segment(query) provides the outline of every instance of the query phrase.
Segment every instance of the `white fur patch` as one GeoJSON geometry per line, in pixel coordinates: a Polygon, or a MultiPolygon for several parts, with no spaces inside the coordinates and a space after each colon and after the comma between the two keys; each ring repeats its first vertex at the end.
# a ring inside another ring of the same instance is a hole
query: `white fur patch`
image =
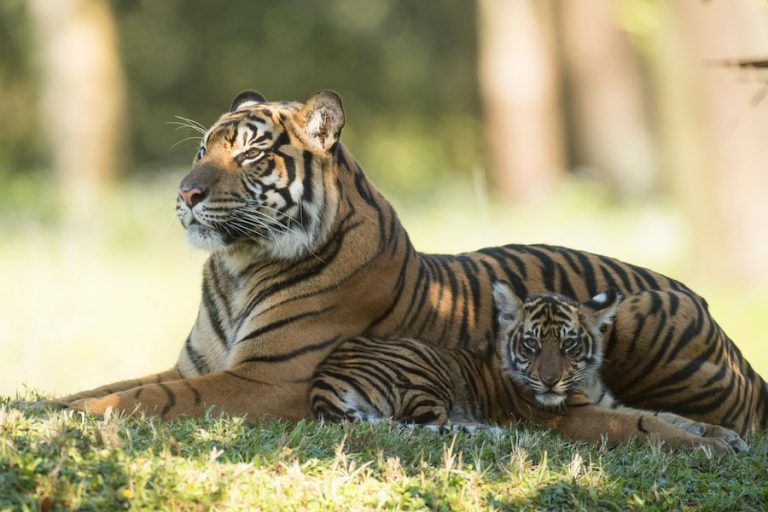
{"type": "Polygon", "coordinates": [[[226,247],[222,235],[209,228],[199,224],[193,224],[186,228],[185,235],[187,242],[194,248],[210,251],[214,251],[226,247]]]}
{"type": "Polygon", "coordinates": [[[548,407],[554,407],[558,406],[564,402],[567,396],[553,393],[539,393],[534,396],[538,402],[548,407]]]}

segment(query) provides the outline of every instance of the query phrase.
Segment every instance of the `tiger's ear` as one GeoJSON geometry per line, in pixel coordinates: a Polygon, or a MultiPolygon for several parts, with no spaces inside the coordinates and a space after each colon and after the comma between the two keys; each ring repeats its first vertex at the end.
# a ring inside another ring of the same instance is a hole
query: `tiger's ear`
{"type": "Polygon", "coordinates": [[[592,328],[599,332],[603,327],[611,324],[618,310],[619,305],[623,299],[622,295],[615,287],[609,287],[608,289],[596,295],[589,301],[583,304],[585,312],[585,317],[592,328]]]}
{"type": "Polygon", "coordinates": [[[345,122],[345,116],[340,97],[335,92],[328,90],[322,90],[312,96],[307,101],[299,114],[299,122],[306,138],[308,143],[316,150],[329,151],[338,141],[345,122]]]}
{"type": "Polygon", "coordinates": [[[514,293],[511,288],[507,283],[500,281],[493,282],[493,294],[495,307],[498,321],[502,331],[510,329],[518,323],[522,315],[523,302],[514,293]]]}
{"type": "Polygon", "coordinates": [[[233,100],[230,107],[230,112],[233,112],[241,108],[250,104],[257,104],[266,102],[266,100],[262,94],[253,90],[244,90],[237,94],[237,95],[233,100]]]}

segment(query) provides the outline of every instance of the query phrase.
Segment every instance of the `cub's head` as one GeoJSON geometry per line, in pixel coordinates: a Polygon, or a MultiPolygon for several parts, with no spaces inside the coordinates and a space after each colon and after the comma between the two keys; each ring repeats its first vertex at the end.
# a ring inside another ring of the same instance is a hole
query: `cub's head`
{"type": "Polygon", "coordinates": [[[244,91],[235,98],[230,108],[203,136],[191,170],[181,181],[177,201],[177,215],[186,231],[187,240],[193,246],[210,250],[232,250],[244,246],[255,247],[271,258],[291,259],[313,251],[327,233],[334,220],[337,201],[335,186],[335,178],[329,170],[345,119],[340,97],[332,91],[320,91],[303,104],[286,102],[268,102],[256,91],[244,91]]]}
{"type": "Polygon", "coordinates": [[[622,297],[614,288],[610,288],[583,304],[561,295],[547,294],[529,296],[524,302],[518,298],[506,283],[496,282],[493,289],[494,299],[500,328],[497,347],[504,371],[523,388],[533,393],[538,402],[549,407],[555,407],[563,403],[570,394],[580,389],[595,376],[601,367],[603,355],[602,328],[612,323],[622,297]]]}

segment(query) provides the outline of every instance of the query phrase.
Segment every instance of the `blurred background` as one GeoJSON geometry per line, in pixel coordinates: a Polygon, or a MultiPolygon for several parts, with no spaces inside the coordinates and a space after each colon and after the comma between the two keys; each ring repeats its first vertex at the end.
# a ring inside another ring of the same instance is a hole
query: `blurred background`
{"type": "Polygon", "coordinates": [[[332,88],[343,96],[348,120],[342,138],[375,183],[395,205],[419,250],[451,253],[510,242],[546,242],[608,254],[680,278],[708,299],[713,313],[761,374],[768,377],[768,335],[761,322],[768,314],[768,76],[768,3],[764,0],[447,0],[439,3],[410,0],[376,0],[184,2],[180,0],[4,0],[0,5],[0,379],[0,393],[12,393],[24,384],[58,394],[171,367],[196,316],[203,253],[187,248],[174,214],[176,185],[188,168],[197,146],[196,134],[173,125],[179,115],[210,126],[239,90],[255,87],[271,99],[303,100],[320,88],[332,88]]]}

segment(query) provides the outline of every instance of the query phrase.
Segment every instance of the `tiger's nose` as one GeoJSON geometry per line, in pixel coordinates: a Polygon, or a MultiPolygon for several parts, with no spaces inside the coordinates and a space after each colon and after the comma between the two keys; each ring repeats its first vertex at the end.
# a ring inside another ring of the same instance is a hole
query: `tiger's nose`
{"type": "Polygon", "coordinates": [[[549,387],[554,387],[557,383],[559,381],[559,377],[560,376],[552,374],[554,375],[540,375],[540,378],[543,384],[549,387]]]}
{"type": "Polygon", "coordinates": [[[201,201],[207,196],[207,192],[208,191],[197,185],[193,185],[189,186],[183,186],[179,188],[179,195],[187,206],[191,209],[193,207],[201,201]]]}

